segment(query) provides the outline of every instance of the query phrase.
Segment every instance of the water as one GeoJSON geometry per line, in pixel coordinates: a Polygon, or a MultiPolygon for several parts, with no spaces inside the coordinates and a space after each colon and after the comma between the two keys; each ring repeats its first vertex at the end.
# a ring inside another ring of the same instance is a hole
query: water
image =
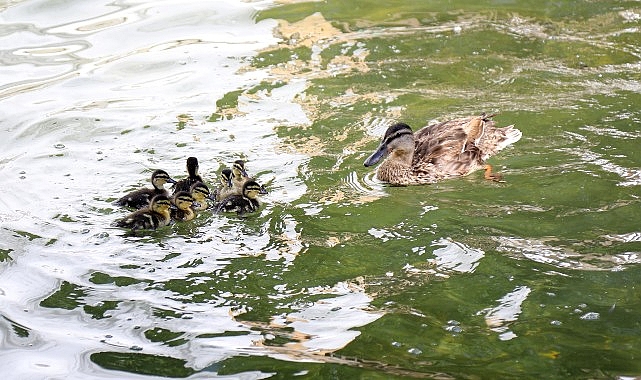
{"type": "Polygon", "coordinates": [[[640,153],[637,147],[641,117],[640,8],[638,2],[396,2],[384,6],[363,1],[274,4],[268,2],[134,1],[0,2],[0,123],[2,134],[0,221],[0,368],[8,379],[64,378],[368,378],[624,378],[640,376],[641,341],[639,277],[641,273],[640,153]],[[506,183],[485,183],[481,173],[431,186],[397,188],[380,185],[363,163],[390,122],[399,118],[418,128],[430,120],[483,112],[501,112],[495,119],[500,125],[515,124],[525,137],[490,162],[505,175],[506,183]],[[126,191],[146,185],[153,169],[162,168],[177,178],[184,174],[186,156],[198,156],[203,176],[214,183],[218,171],[238,157],[246,160],[249,171],[270,188],[259,213],[244,218],[202,214],[194,221],[135,236],[108,225],[126,213],[110,204],[126,191]]]}

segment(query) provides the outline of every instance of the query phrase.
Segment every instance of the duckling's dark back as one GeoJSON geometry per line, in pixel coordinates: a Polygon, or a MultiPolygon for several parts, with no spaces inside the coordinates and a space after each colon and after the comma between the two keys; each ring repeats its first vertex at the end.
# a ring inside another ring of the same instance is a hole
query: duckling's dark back
{"type": "Polygon", "coordinates": [[[198,182],[204,182],[200,175],[198,174],[198,170],[199,166],[198,161],[196,157],[189,157],[187,160],[187,167],[188,177],[180,180],[175,184],[174,189],[174,194],[183,191],[189,191],[192,185],[198,182]]]}
{"type": "Polygon", "coordinates": [[[258,210],[260,204],[256,197],[257,195],[266,193],[266,190],[254,180],[248,180],[243,186],[242,195],[236,194],[228,196],[217,205],[215,209],[216,212],[235,212],[240,215],[258,210]]]}
{"type": "Polygon", "coordinates": [[[145,188],[134,191],[122,197],[113,203],[114,205],[139,209],[146,207],[150,204],[150,200],[155,196],[160,195],[168,195],[168,192],[164,188],[164,183],[175,183],[176,181],[171,178],[168,173],[163,170],[157,170],[152,173],[151,180],[153,188],[145,188]]]}
{"type": "Polygon", "coordinates": [[[133,230],[148,229],[154,230],[168,224],[170,220],[168,212],[164,213],[157,211],[160,207],[164,210],[168,210],[171,204],[171,203],[168,197],[164,195],[158,195],[152,198],[150,205],[142,209],[136,211],[121,219],[116,221],[113,225],[117,227],[129,228],[133,230]]]}

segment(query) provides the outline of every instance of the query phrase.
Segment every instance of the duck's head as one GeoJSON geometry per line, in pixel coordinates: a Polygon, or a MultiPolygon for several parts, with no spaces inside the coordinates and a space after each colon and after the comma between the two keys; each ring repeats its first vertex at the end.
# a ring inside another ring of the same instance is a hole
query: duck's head
{"type": "Polygon", "coordinates": [[[185,191],[180,191],[174,195],[174,203],[176,207],[180,210],[186,210],[190,209],[194,205],[199,206],[190,193],[185,191]]]}
{"type": "Polygon", "coordinates": [[[196,182],[191,186],[190,191],[191,195],[195,201],[199,203],[203,203],[206,202],[206,199],[211,198],[211,194],[209,189],[204,183],[200,182],[196,182]]]}
{"type": "Polygon", "coordinates": [[[163,170],[157,170],[152,173],[151,180],[152,183],[155,188],[162,189],[163,187],[166,183],[170,183],[175,184],[176,182],[175,180],[171,178],[167,172],[163,170]]]}
{"type": "Polygon", "coordinates": [[[226,168],[221,171],[221,175],[220,180],[221,184],[225,187],[232,187],[232,183],[233,173],[231,169],[226,168]]]}
{"type": "Polygon", "coordinates": [[[242,160],[237,160],[233,163],[232,170],[234,178],[237,178],[248,177],[248,175],[245,168],[245,162],[242,160]]]}
{"type": "Polygon", "coordinates": [[[155,195],[157,196],[153,197],[150,203],[150,207],[153,211],[161,213],[168,213],[170,208],[172,205],[170,200],[168,196],[162,195],[155,195]]]}
{"type": "Polygon", "coordinates": [[[411,164],[415,146],[413,133],[410,127],[404,123],[397,123],[388,128],[380,144],[375,152],[365,160],[364,165],[367,167],[375,165],[382,159],[390,155],[396,160],[404,161],[408,164],[411,164]]]}
{"type": "Polygon", "coordinates": [[[248,180],[243,186],[243,195],[248,198],[253,199],[257,199],[259,195],[266,194],[267,194],[265,187],[259,184],[256,181],[252,180],[248,180]]]}
{"type": "Polygon", "coordinates": [[[187,171],[190,177],[194,177],[198,175],[198,171],[199,167],[198,161],[196,157],[188,157],[186,167],[187,167],[187,171]]]}

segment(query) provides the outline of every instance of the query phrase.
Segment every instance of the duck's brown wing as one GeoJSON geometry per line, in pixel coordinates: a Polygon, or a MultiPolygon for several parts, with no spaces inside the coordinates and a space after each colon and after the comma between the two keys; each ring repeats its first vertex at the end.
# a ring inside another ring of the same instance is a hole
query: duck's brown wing
{"type": "Polygon", "coordinates": [[[415,141],[415,151],[413,159],[413,165],[415,166],[421,163],[427,163],[431,162],[437,164],[440,159],[453,156],[463,151],[464,144],[467,140],[467,134],[464,128],[468,125],[473,118],[469,117],[465,118],[455,119],[430,125],[423,128],[414,133],[415,141]]]}

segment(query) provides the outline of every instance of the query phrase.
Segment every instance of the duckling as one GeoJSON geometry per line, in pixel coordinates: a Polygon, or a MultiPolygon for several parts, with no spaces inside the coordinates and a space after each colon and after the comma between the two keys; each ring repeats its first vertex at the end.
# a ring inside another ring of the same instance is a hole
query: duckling
{"type": "Polygon", "coordinates": [[[190,191],[191,195],[195,201],[199,205],[197,206],[193,205],[192,208],[195,211],[202,211],[208,208],[208,202],[211,200],[215,200],[215,198],[210,192],[208,187],[204,183],[200,182],[197,182],[191,186],[190,191]]]}
{"type": "Polygon", "coordinates": [[[249,212],[255,212],[260,206],[258,199],[258,195],[267,194],[265,187],[260,185],[255,180],[248,180],[243,186],[242,195],[235,194],[227,197],[216,206],[215,211],[216,213],[225,212],[235,212],[239,215],[249,212]]]}
{"type": "Polygon", "coordinates": [[[226,168],[221,171],[220,183],[218,187],[214,193],[214,199],[217,201],[221,201],[227,197],[236,193],[232,183],[233,173],[231,169],[226,168]]]}
{"type": "Polygon", "coordinates": [[[181,191],[185,191],[189,192],[192,185],[197,182],[204,182],[198,173],[199,166],[198,161],[196,157],[189,157],[186,164],[188,175],[188,177],[180,180],[176,182],[173,188],[173,193],[175,194],[181,191]]]}
{"type": "Polygon", "coordinates": [[[484,113],[478,116],[456,119],[426,126],[414,133],[406,123],[397,123],[388,128],[378,148],[363,164],[367,167],[375,165],[384,158],[377,170],[377,178],[382,181],[401,186],[435,183],[440,180],[469,174],[477,169],[485,169],[485,179],[501,181],[501,176],[491,172],[492,166],[485,164],[485,160],[494,155],[504,148],[518,141],[523,133],[512,125],[501,128],[496,127],[494,121],[490,119],[493,115],[488,116],[484,113]]]}
{"type": "Polygon", "coordinates": [[[143,208],[149,205],[152,198],[157,195],[169,195],[163,186],[167,183],[171,183],[175,185],[176,181],[170,177],[168,173],[163,170],[155,170],[151,176],[151,181],[153,188],[140,189],[132,192],[122,197],[113,203],[115,205],[129,207],[139,209],[143,208]]]}
{"type": "Polygon", "coordinates": [[[232,179],[232,183],[234,190],[235,194],[242,194],[243,185],[250,179],[246,171],[245,166],[245,162],[242,160],[236,160],[232,166],[232,172],[233,176],[232,179]]]}
{"type": "Polygon", "coordinates": [[[175,194],[173,198],[173,203],[176,207],[171,209],[170,214],[172,220],[181,221],[188,221],[193,219],[196,215],[192,207],[193,206],[199,207],[200,206],[194,199],[190,193],[185,191],[182,191],[175,194]]]}
{"type": "Polygon", "coordinates": [[[136,211],[121,219],[114,222],[113,226],[120,227],[129,228],[134,231],[141,229],[150,229],[154,230],[168,225],[171,219],[170,212],[171,203],[169,197],[165,195],[156,195],[151,200],[149,206],[136,211]]]}

